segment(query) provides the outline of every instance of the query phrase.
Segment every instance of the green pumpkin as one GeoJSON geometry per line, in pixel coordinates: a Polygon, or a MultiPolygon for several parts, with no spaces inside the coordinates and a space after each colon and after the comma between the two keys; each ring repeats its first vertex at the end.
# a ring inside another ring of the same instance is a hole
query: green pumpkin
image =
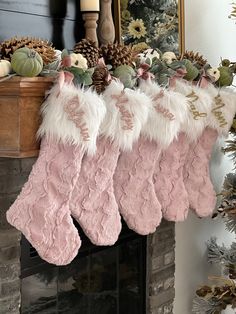
{"type": "Polygon", "coordinates": [[[133,68],[128,65],[121,65],[116,68],[113,73],[113,76],[117,77],[123,83],[125,88],[133,88],[136,82],[136,74],[133,68]]]}
{"type": "Polygon", "coordinates": [[[220,71],[220,77],[218,81],[216,82],[218,86],[230,86],[232,84],[233,80],[233,74],[231,69],[227,66],[222,66],[217,69],[220,71]]]}
{"type": "Polygon", "coordinates": [[[17,49],[13,54],[11,58],[11,64],[13,69],[18,75],[26,77],[34,77],[38,75],[42,71],[43,67],[43,62],[42,58],[39,53],[38,53],[34,50],[26,47],[22,47],[24,48],[17,49]]]}
{"type": "Polygon", "coordinates": [[[185,76],[184,75],[184,79],[189,80],[187,81],[191,81],[195,79],[196,79],[199,74],[199,70],[188,60],[187,59],[183,60],[183,63],[185,67],[187,72],[185,76]]]}

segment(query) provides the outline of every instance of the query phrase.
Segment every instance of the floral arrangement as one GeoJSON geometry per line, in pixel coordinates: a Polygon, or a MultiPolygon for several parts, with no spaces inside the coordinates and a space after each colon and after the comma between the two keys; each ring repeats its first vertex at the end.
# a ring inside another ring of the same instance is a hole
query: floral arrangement
{"type": "Polygon", "coordinates": [[[14,75],[26,76],[30,77],[39,76],[55,76],[61,71],[69,72],[73,77],[74,83],[89,86],[93,86],[100,94],[105,89],[112,77],[115,77],[121,80],[125,87],[132,88],[138,86],[139,78],[146,79],[151,77],[162,86],[172,85],[177,78],[181,78],[200,86],[204,86],[210,82],[218,86],[228,86],[232,84],[234,74],[236,69],[235,64],[226,59],[222,60],[220,66],[214,68],[198,53],[191,51],[187,51],[180,55],[176,54],[172,51],[161,52],[159,49],[142,49],[136,53],[131,46],[116,43],[104,45],[99,48],[91,41],[84,39],[80,42],[76,44],[72,52],[66,50],[60,51],[54,49],[50,43],[38,39],[28,38],[12,38],[1,43],[0,46],[1,57],[0,66],[0,75],[4,80],[14,75]]]}
{"type": "Polygon", "coordinates": [[[121,0],[121,13],[122,37],[125,44],[132,44],[134,50],[146,49],[152,47],[159,47],[160,50],[166,51],[171,50],[178,53],[178,2],[174,0],[167,1],[159,0],[158,2],[150,0],[145,1],[141,0],[121,0]]]}
{"type": "MultiPolygon", "coordinates": [[[[234,309],[236,306],[236,286],[233,280],[224,280],[224,284],[220,285],[209,286],[207,285],[203,286],[197,290],[197,296],[194,301],[193,308],[193,313],[203,314],[207,313],[208,314],[219,314],[226,309],[228,305],[232,305],[234,309]]],[[[222,282],[222,278],[220,281],[222,282]]]]}

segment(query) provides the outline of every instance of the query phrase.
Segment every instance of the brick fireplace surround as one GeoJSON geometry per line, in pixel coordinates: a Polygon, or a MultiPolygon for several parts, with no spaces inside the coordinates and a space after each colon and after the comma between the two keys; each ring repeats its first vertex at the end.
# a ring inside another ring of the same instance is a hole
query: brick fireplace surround
{"type": "MultiPolygon", "coordinates": [[[[13,228],[6,222],[5,213],[19,193],[31,170],[32,166],[36,158],[17,159],[9,158],[0,158],[0,314],[20,314],[21,295],[20,290],[21,283],[20,278],[20,257],[21,253],[20,244],[21,236],[19,232],[13,228]]],[[[145,314],[173,314],[174,286],[175,258],[175,228],[174,223],[163,221],[161,225],[154,234],[148,237],[147,242],[147,278],[146,282],[147,288],[147,309],[145,314]]]]}

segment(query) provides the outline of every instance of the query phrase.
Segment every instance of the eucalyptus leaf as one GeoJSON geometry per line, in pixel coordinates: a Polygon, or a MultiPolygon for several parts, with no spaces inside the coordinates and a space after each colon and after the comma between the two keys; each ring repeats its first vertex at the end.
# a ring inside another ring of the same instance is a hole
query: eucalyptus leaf
{"type": "Polygon", "coordinates": [[[154,62],[154,64],[158,62],[158,60],[161,61],[156,57],[155,56],[152,60],[152,65],[154,62]]]}
{"type": "Polygon", "coordinates": [[[152,63],[150,58],[146,58],[145,61],[146,64],[151,65],[151,63],[152,63]]]}
{"type": "Polygon", "coordinates": [[[95,69],[93,68],[89,68],[85,71],[87,72],[92,76],[94,72],[95,69]]]}
{"type": "Polygon", "coordinates": [[[63,49],[61,53],[61,57],[62,59],[67,56],[69,56],[69,53],[67,49],[63,49]]]}
{"type": "Polygon", "coordinates": [[[184,70],[185,66],[185,61],[183,60],[179,60],[177,61],[173,61],[169,66],[171,69],[176,70],[180,68],[183,68],[184,70]]]}
{"type": "Polygon", "coordinates": [[[87,77],[85,77],[83,83],[85,86],[92,85],[93,82],[91,77],[89,76],[87,77]]]}
{"type": "Polygon", "coordinates": [[[47,77],[53,76],[52,77],[56,76],[59,72],[55,70],[53,70],[43,69],[40,74],[40,76],[47,77]]]}
{"type": "Polygon", "coordinates": [[[72,66],[72,67],[69,68],[69,71],[75,75],[82,75],[86,72],[81,68],[80,68],[72,66]]]}
{"type": "Polygon", "coordinates": [[[154,65],[156,66],[151,67],[150,71],[154,74],[158,72],[160,68],[158,65],[154,65]]]}
{"type": "Polygon", "coordinates": [[[83,79],[83,84],[87,86],[87,85],[91,85],[92,83],[92,79],[89,73],[84,73],[81,77],[82,81],[83,79]]]}

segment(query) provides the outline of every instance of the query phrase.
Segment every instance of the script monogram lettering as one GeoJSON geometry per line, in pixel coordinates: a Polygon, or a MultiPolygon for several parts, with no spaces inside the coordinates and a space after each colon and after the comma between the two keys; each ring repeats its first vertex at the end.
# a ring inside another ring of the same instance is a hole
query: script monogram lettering
{"type": "Polygon", "coordinates": [[[87,126],[85,120],[84,122],[84,118],[85,112],[81,109],[80,108],[80,102],[78,97],[76,96],[75,95],[64,107],[64,109],[68,116],[69,120],[70,120],[75,123],[76,126],[80,131],[83,141],[88,141],[91,139],[90,138],[87,126]]]}
{"type": "Polygon", "coordinates": [[[188,100],[189,107],[194,119],[197,120],[202,117],[206,117],[207,115],[207,113],[201,112],[198,111],[194,103],[195,102],[199,99],[199,98],[193,90],[191,93],[186,96],[188,100]]]}
{"type": "Polygon", "coordinates": [[[176,119],[175,118],[173,114],[166,108],[162,106],[159,102],[160,99],[164,96],[164,92],[162,90],[160,93],[156,95],[153,99],[154,102],[156,103],[154,107],[157,112],[162,114],[165,117],[171,121],[176,119]]]}
{"type": "Polygon", "coordinates": [[[225,104],[224,104],[220,95],[217,95],[215,98],[215,103],[216,107],[212,109],[212,113],[214,114],[216,118],[219,122],[220,127],[223,127],[227,125],[227,122],[221,109],[220,111],[219,109],[225,106],[225,104]]]}
{"type": "Polygon", "coordinates": [[[123,130],[132,130],[134,125],[133,123],[133,119],[134,115],[128,111],[129,110],[125,108],[125,104],[129,103],[128,102],[128,99],[123,90],[120,94],[121,95],[113,95],[112,98],[116,99],[116,106],[119,110],[121,116],[121,120],[122,120],[124,124],[122,127],[123,130]]]}

